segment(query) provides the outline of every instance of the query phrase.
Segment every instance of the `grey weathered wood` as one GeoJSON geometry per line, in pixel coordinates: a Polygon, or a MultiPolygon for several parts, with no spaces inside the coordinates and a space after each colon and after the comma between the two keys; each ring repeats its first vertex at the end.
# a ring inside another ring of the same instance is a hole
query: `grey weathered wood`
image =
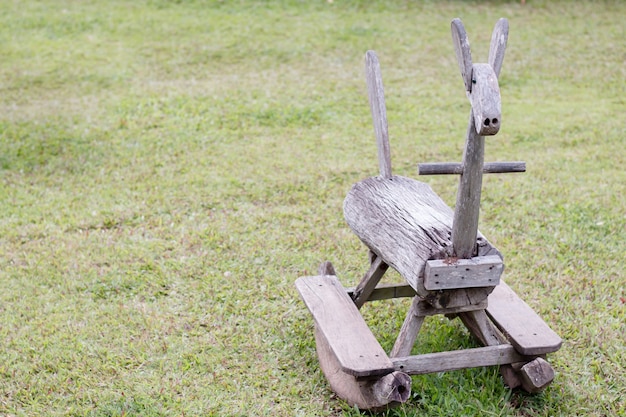
{"type": "Polygon", "coordinates": [[[318,268],[318,274],[321,275],[331,275],[336,276],[336,273],[334,267],[330,261],[323,261],[318,268]]]}
{"type": "Polygon", "coordinates": [[[462,77],[473,109],[473,115],[477,119],[475,125],[478,134],[482,136],[496,134],[500,126],[500,97],[497,79],[502,63],[508,35],[508,21],[502,20],[497,23],[492,36],[489,64],[473,64],[471,54],[468,37],[462,22],[458,18],[451,21],[451,29],[454,47],[462,77]]]}
{"type": "Polygon", "coordinates": [[[472,108],[470,114],[463,160],[463,171],[461,175],[457,196],[452,234],[454,253],[459,258],[469,258],[475,255],[475,243],[478,224],[484,157],[484,136],[497,134],[501,125],[501,101],[497,75],[495,69],[500,70],[506,42],[502,45],[503,30],[507,28],[506,22],[499,22],[494,31],[493,51],[491,57],[493,65],[487,64],[472,64],[467,37],[463,25],[459,19],[454,19],[451,24],[454,45],[462,75],[466,83],[466,88],[472,108]],[[467,88],[467,81],[468,65],[471,65],[470,88],[467,88]]]}
{"type": "Polygon", "coordinates": [[[470,304],[457,307],[439,308],[435,308],[429,303],[425,301],[420,301],[417,306],[415,314],[419,316],[431,316],[440,314],[449,316],[464,312],[479,310],[484,310],[487,306],[487,301],[485,300],[476,304],[470,304]]]}
{"type": "Polygon", "coordinates": [[[410,397],[411,389],[411,378],[405,373],[397,371],[365,380],[358,379],[344,371],[324,335],[316,325],[315,335],[317,352],[321,368],[335,394],[348,403],[351,408],[355,406],[362,410],[368,410],[373,412],[382,411],[405,402],[410,397]]]}
{"type": "Polygon", "coordinates": [[[296,280],[296,286],[307,307],[313,316],[316,324],[333,352],[343,371],[351,375],[359,377],[383,375],[394,371],[391,362],[363,319],[357,308],[335,276],[314,276],[312,277],[302,277],[296,280]]]}
{"type": "Polygon", "coordinates": [[[525,358],[517,352],[513,346],[506,344],[500,345],[435,353],[424,354],[405,357],[397,357],[391,358],[396,370],[404,372],[410,375],[416,375],[457,370],[475,367],[500,365],[523,361],[525,358]]]}
{"type": "MultiPolygon", "coordinates": [[[[413,297],[416,295],[415,290],[411,286],[406,283],[400,284],[396,283],[394,284],[379,284],[372,292],[369,297],[367,301],[383,300],[396,298],[413,297]]],[[[347,291],[349,296],[354,299],[354,293],[357,288],[348,288],[347,291]]]]}
{"type": "MultiPolygon", "coordinates": [[[[458,316],[474,337],[475,337],[485,346],[494,346],[504,344],[509,344],[504,335],[494,326],[487,316],[484,310],[475,311],[459,314],[458,316]]],[[[521,386],[521,379],[511,364],[504,364],[500,366],[500,372],[503,378],[504,382],[509,388],[513,389],[521,386]]]]}
{"type": "Polygon", "coordinates": [[[325,261],[320,264],[319,268],[317,268],[317,273],[320,275],[338,275],[335,271],[335,267],[333,265],[330,261],[325,261]]]}
{"type": "Polygon", "coordinates": [[[411,352],[412,348],[415,343],[417,336],[424,321],[424,316],[417,316],[417,306],[420,302],[419,298],[415,297],[407,314],[390,354],[390,357],[396,357],[409,356],[411,352]]]}
{"type": "Polygon", "coordinates": [[[556,351],[561,347],[562,340],[520,297],[502,280],[489,297],[487,313],[498,327],[506,336],[511,344],[521,353],[525,355],[540,355],[556,351]]]}
{"type": "MultiPolygon", "coordinates": [[[[418,164],[418,175],[436,175],[455,174],[459,175],[464,172],[462,163],[446,162],[448,163],[422,163],[418,164]]],[[[510,162],[501,162],[483,163],[483,173],[507,173],[526,172],[526,164],[522,161],[514,161],[510,162]]]]}
{"type": "Polygon", "coordinates": [[[383,84],[378,57],[374,51],[368,51],[366,54],[366,76],[370,106],[377,142],[380,175],[384,178],[389,179],[392,177],[388,126],[383,84]]]}
{"type": "Polygon", "coordinates": [[[459,66],[464,83],[466,91],[471,91],[472,87],[471,79],[472,75],[472,61],[470,47],[468,37],[463,24],[460,19],[457,18],[451,21],[451,28],[453,43],[459,66]]]}
{"type": "Polygon", "coordinates": [[[528,393],[535,393],[540,391],[547,387],[554,379],[554,371],[550,364],[542,358],[539,357],[521,367],[519,374],[520,374],[522,382],[522,386],[528,393]]]}
{"type": "Polygon", "coordinates": [[[483,136],[489,136],[497,134],[501,125],[501,100],[498,79],[492,67],[489,64],[479,63],[472,66],[472,90],[468,95],[470,101],[477,134],[483,136]]]}
{"type": "MultiPolygon", "coordinates": [[[[492,289],[476,288],[432,292],[425,289],[422,280],[425,262],[431,259],[444,259],[451,256],[452,243],[450,237],[453,214],[452,210],[434,193],[429,185],[402,176],[395,176],[390,180],[385,180],[378,177],[372,177],[355,184],[349,192],[344,202],[344,214],[347,222],[356,235],[363,241],[368,248],[382,258],[384,262],[398,271],[414,289],[417,293],[438,308],[453,307],[477,303],[485,299],[492,289]]],[[[496,255],[501,254],[479,233],[477,239],[479,256],[496,255]]]]}
{"type": "Polygon", "coordinates": [[[352,295],[355,305],[359,308],[369,299],[376,286],[388,268],[388,265],[379,257],[375,257],[372,261],[371,266],[355,289],[352,295]]]}
{"type": "Polygon", "coordinates": [[[504,18],[500,18],[496,24],[493,31],[490,46],[488,61],[489,65],[491,65],[496,75],[499,76],[503,61],[508,37],[509,29],[508,20],[504,18]]]}
{"type": "MultiPolygon", "coordinates": [[[[367,301],[375,301],[399,298],[407,298],[416,296],[416,292],[411,286],[406,283],[394,283],[392,284],[379,284],[372,292],[367,301]]],[[[487,308],[487,299],[476,304],[463,305],[459,307],[435,308],[431,304],[424,300],[420,301],[417,307],[416,314],[422,316],[430,316],[440,314],[457,314],[455,313],[477,310],[483,310],[487,308]]],[[[351,298],[356,288],[348,288],[346,291],[351,298]]]]}
{"type": "Polygon", "coordinates": [[[468,259],[454,258],[450,258],[442,260],[430,260],[426,262],[424,274],[424,287],[429,290],[454,289],[464,288],[493,286],[498,284],[504,267],[502,260],[499,256],[492,255],[483,257],[475,257],[468,259]]]}
{"type": "MultiPolygon", "coordinates": [[[[461,176],[455,209],[455,214],[452,234],[453,246],[455,255],[461,258],[469,258],[475,255],[475,243],[478,224],[484,157],[484,135],[493,135],[498,132],[501,124],[501,109],[500,94],[497,76],[492,66],[488,64],[471,64],[471,56],[469,50],[469,43],[462,40],[467,37],[461,21],[455,18],[452,23],[453,40],[462,75],[467,82],[467,67],[468,63],[472,65],[470,81],[471,89],[466,87],[472,108],[469,121],[463,160],[463,172],[461,176]]],[[[494,49],[494,61],[497,65],[498,51],[494,49]]]]}
{"type": "Polygon", "coordinates": [[[471,114],[466,138],[466,142],[463,160],[464,171],[460,178],[456,201],[452,231],[453,253],[460,258],[470,258],[476,255],[476,243],[482,182],[484,154],[484,137],[477,134],[474,125],[474,118],[471,114]]]}
{"type": "Polygon", "coordinates": [[[458,315],[470,332],[485,346],[493,346],[501,344],[508,344],[507,340],[503,334],[497,329],[489,319],[484,310],[478,310],[476,311],[466,312],[458,315]]]}
{"type": "Polygon", "coordinates": [[[396,176],[390,181],[374,177],[363,180],[352,187],[344,201],[344,215],[348,224],[359,238],[386,263],[398,271],[415,288],[423,271],[425,262],[437,253],[445,253],[451,244],[449,233],[452,220],[452,211],[434,192],[429,185],[405,177],[396,176]]]}

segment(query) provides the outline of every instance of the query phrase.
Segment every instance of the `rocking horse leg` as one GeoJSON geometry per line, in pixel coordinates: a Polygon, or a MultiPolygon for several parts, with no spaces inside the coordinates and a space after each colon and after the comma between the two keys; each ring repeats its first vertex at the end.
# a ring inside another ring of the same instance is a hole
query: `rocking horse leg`
{"type": "Polygon", "coordinates": [[[327,275],[336,276],[336,273],[334,267],[330,261],[323,261],[318,268],[318,274],[321,275],[327,275]]]}
{"type": "MultiPolygon", "coordinates": [[[[475,311],[460,313],[459,317],[464,324],[477,339],[479,339],[484,346],[492,346],[507,343],[507,340],[488,318],[484,310],[475,311]]],[[[522,381],[514,369],[512,365],[500,365],[500,371],[505,383],[509,388],[513,389],[522,385],[522,381]]]]}
{"type": "MultiPolygon", "coordinates": [[[[540,391],[549,385],[554,378],[554,370],[547,361],[540,357],[536,357],[525,364],[524,362],[507,365],[500,365],[500,371],[505,383],[509,388],[513,389],[521,386],[526,391],[530,393],[535,393],[540,391]]],[[[480,310],[464,313],[460,313],[459,316],[463,322],[473,335],[479,339],[485,346],[489,346],[508,343],[506,338],[495,326],[487,316],[484,310],[480,310]]]]}
{"type": "Polygon", "coordinates": [[[506,339],[496,327],[491,323],[484,310],[478,310],[463,313],[459,313],[459,317],[472,334],[476,337],[486,346],[492,346],[500,344],[507,343],[506,339]]]}
{"type": "Polygon", "coordinates": [[[371,265],[369,269],[363,277],[360,282],[354,290],[352,297],[358,309],[361,308],[365,302],[369,299],[372,293],[388,268],[388,265],[381,260],[383,259],[374,253],[370,252],[371,265]]]}
{"type": "Polygon", "coordinates": [[[394,345],[390,354],[391,358],[398,357],[409,356],[417,338],[417,336],[424,321],[425,317],[422,315],[418,315],[418,306],[421,300],[417,297],[414,297],[410,308],[394,345]]]}

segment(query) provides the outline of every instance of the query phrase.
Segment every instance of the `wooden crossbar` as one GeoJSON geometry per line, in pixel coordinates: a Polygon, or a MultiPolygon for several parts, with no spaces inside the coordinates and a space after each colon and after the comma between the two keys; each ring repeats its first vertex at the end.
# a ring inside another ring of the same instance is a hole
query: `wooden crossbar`
{"type": "MultiPolygon", "coordinates": [[[[433,163],[418,163],[418,175],[439,175],[454,174],[459,175],[463,174],[464,170],[463,164],[454,162],[440,163],[437,162],[433,163]]],[[[526,164],[522,161],[516,161],[512,162],[501,162],[483,163],[483,173],[511,173],[526,172],[526,164]]]]}
{"type": "Polygon", "coordinates": [[[500,345],[469,349],[409,356],[393,358],[391,360],[397,370],[404,372],[410,375],[416,375],[457,370],[475,367],[500,365],[526,361],[529,359],[519,354],[513,346],[509,344],[500,345]]]}

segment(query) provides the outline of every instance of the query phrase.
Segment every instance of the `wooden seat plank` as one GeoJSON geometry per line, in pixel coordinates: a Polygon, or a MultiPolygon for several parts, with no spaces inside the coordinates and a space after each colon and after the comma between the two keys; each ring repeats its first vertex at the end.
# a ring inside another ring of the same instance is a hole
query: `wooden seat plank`
{"type": "Polygon", "coordinates": [[[500,283],[488,297],[488,304],[487,313],[498,328],[502,331],[519,353],[526,355],[540,355],[556,351],[562,346],[562,340],[512,289],[501,280],[500,283]]]}
{"type": "MultiPolygon", "coordinates": [[[[478,303],[484,300],[491,291],[494,286],[438,291],[429,291],[424,286],[423,278],[426,262],[433,259],[446,259],[452,256],[452,245],[451,234],[453,218],[453,212],[429,185],[412,179],[400,176],[394,176],[390,179],[375,177],[368,178],[354,185],[344,201],[344,217],[353,231],[366,246],[386,263],[400,273],[416,293],[438,308],[451,307],[478,303]]],[[[501,256],[498,250],[478,232],[477,241],[477,256],[501,256]]]]}
{"type": "Polygon", "coordinates": [[[433,255],[444,251],[452,245],[450,236],[453,212],[432,189],[429,185],[406,177],[394,176],[391,180],[378,177],[368,178],[354,185],[344,201],[344,214],[347,222],[356,235],[375,253],[402,275],[413,288],[419,289],[418,282],[422,274],[427,260],[433,259],[433,255]]]}
{"type": "Polygon", "coordinates": [[[393,364],[374,336],[347,292],[335,276],[311,276],[299,278],[296,282],[296,286],[304,302],[313,316],[318,328],[333,352],[343,371],[356,377],[364,377],[384,375],[394,371],[393,364]]]}

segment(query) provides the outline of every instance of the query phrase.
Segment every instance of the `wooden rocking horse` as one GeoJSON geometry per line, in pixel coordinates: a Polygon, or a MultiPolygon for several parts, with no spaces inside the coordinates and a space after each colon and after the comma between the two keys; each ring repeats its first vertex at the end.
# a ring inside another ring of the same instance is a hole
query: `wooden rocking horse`
{"type": "Polygon", "coordinates": [[[562,341],[531,308],[500,279],[504,268],[502,255],[478,230],[479,208],[483,173],[524,172],[524,162],[484,163],[484,137],[498,133],[501,125],[501,104],[498,80],[508,36],[508,21],[500,18],[493,31],[487,64],[473,64],[467,35],[461,20],[453,19],[451,26],[454,46],[471,109],[462,163],[441,163],[419,164],[419,174],[459,174],[460,178],[455,210],[451,210],[427,184],[409,178],[392,175],[384,93],[378,58],[372,50],[366,53],[366,69],[368,92],[377,141],[380,176],[366,179],[354,185],[343,202],[346,222],[370,250],[370,266],[358,285],[348,291],[341,285],[331,264],[327,261],[321,265],[319,275],[298,278],[296,287],[315,320],[315,337],[321,368],[334,392],[352,406],[375,411],[405,402],[410,396],[412,375],[464,369],[474,367],[499,365],[505,383],[511,388],[521,387],[532,393],[547,387],[554,378],[554,371],[545,359],[545,355],[560,348],[562,341]],[[444,352],[410,355],[425,317],[438,314],[458,317],[484,347],[444,352]],[[413,296],[412,304],[389,356],[381,347],[358,310],[366,301],[413,296]],[[407,283],[378,285],[389,266],[397,270],[407,283]]]}

